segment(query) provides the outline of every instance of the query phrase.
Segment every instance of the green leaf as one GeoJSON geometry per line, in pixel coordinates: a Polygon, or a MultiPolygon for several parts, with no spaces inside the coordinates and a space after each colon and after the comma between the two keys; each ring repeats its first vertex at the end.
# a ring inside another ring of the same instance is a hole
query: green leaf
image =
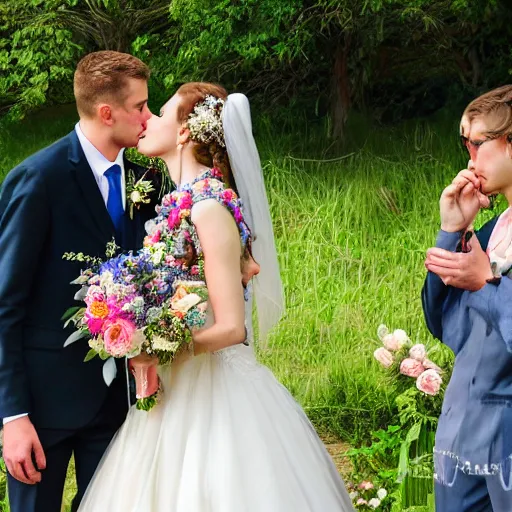
{"type": "Polygon", "coordinates": [[[412,442],[417,440],[419,436],[423,422],[419,422],[414,424],[408,432],[405,440],[402,444],[400,452],[399,464],[398,468],[399,472],[397,481],[401,483],[406,476],[408,471],[409,461],[409,453],[410,447],[412,442]]]}
{"type": "Polygon", "coordinates": [[[100,359],[104,360],[104,361],[108,359],[112,356],[105,351],[104,350],[100,350],[100,352],[98,354],[100,358],[100,359]]]}
{"type": "Polygon", "coordinates": [[[82,309],[83,308],[79,306],[76,306],[69,308],[63,315],[61,318],[62,321],[65,321],[69,319],[75,315],[76,313],[82,309]]]}
{"type": "Polygon", "coordinates": [[[87,362],[91,360],[99,354],[93,349],[90,349],[86,355],[84,359],[84,362],[87,362]]]}
{"type": "Polygon", "coordinates": [[[66,347],[85,337],[89,337],[90,335],[89,331],[85,330],[77,330],[68,337],[65,342],[63,346],[66,347]]]}

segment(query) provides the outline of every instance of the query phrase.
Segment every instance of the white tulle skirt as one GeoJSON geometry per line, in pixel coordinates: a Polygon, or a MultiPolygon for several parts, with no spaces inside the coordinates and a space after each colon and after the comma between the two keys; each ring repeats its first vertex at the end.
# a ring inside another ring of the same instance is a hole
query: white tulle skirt
{"type": "Polygon", "coordinates": [[[317,512],[353,511],[351,501],[328,453],[302,409],[267,368],[257,363],[251,347],[237,346],[212,354],[193,355],[189,353],[184,354],[160,375],[164,384],[164,398],[150,413],[131,409],[126,421],[113,440],[98,469],[80,507],[79,512],[317,512]]]}

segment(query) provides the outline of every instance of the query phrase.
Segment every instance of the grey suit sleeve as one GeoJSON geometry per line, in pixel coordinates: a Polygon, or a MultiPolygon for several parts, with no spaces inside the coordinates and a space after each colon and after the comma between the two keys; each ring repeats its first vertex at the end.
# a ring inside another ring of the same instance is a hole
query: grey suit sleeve
{"type": "Polygon", "coordinates": [[[512,279],[503,276],[498,284],[488,284],[478,291],[473,293],[473,301],[475,308],[481,312],[491,326],[499,332],[504,342],[508,352],[512,354],[512,279]]]}
{"type": "MultiPolygon", "coordinates": [[[[437,275],[431,272],[428,272],[421,294],[423,309],[426,323],[429,330],[435,337],[442,341],[443,339],[442,316],[444,305],[450,291],[451,287],[445,285],[437,275]]],[[[454,252],[460,239],[461,232],[451,233],[440,230],[437,237],[436,243],[436,247],[454,252]]]]}

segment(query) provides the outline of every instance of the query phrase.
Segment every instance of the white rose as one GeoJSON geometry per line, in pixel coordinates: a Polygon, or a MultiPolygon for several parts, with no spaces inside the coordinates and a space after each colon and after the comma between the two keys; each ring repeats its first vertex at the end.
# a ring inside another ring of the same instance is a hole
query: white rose
{"type": "Polygon", "coordinates": [[[377,492],[377,497],[381,500],[382,500],[386,497],[388,493],[387,493],[386,489],[382,488],[380,488],[377,492]]]}
{"type": "Polygon", "coordinates": [[[162,259],[164,256],[164,251],[160,249],[159,248],[152,256],[152,260],[155,265],[159,265],[161,263],[162,259]]]}
{"type": "Polygon", "coordinates": [[[172,303],[171,304],[171,308],[176,311],[183,313],[187,313],[190,309],[200,303],[202,299],[199,295],[193,293],[189,293],[189,294],[178,300],[172,303]]]}
{"type": "Polygon", "coordinates": [[[145,229],[147,234],[151,236],[158,230],[158,226],[154,220],[148,220],[145,224],[145,229]]]}
{"type": "Polygon", "coordinates": [[[426,350],[424,345],[422,344],[416,344],[410,349],[409,353],[410,357],[420,362],[424,361],[426,357],[426,350]]]}
{"type": "Polygon", "coordinates": [[[410,341],[409,338],[404,330],[400,329],[396,329],[393,333],[393,335],[398,342],[403,346],[404,345],[408,342],[410,341]]]}
{"type": "Polygon", "coordinates": [[[130,198],[133,203],[136,203],[141,202],[142,198],[140,193],[136,190],[135,190],[131,193],[130,198]]]}
{"type": "Polygon", "coordinates": [[[375,509],[380,506],[381,502],[380,500],[376,498],[371,498],[373,499],[369,500],[368,505],[373,509],[375,509]]]}
{"type": "Polygon", "coordinates": [[[100,287],[105,288],[109,285],[114,283],[113,282],[113,275],[110,271],[106,271],[101,274],[100,281],[100,287]]]}
{"type": "Polygon", "coordinates": [[[378,338],[382,341],[385,336],[389,334],[389,330],[386,325],[382,324],[378,326],[377,333],[378,338]]]}

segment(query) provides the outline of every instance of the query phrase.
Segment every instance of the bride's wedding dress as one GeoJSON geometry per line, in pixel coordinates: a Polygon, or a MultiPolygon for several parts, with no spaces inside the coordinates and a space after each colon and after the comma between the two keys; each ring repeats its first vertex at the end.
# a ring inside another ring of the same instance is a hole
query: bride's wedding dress
{"type": "MultiPolygon", "coordinates": [[[[238,345],[212,353],[194,355],[192,347],[178,355],[170,367],[159,368],[163,391],[161,402],[147,413],[132,407],[124,424],[111,443],[83,499],[79,512],[346,512],[354,510],[347,491],[327,451],[304,412],[285,387],[280,384],[269,369],[257,362],[252,346],[238,345]]],[[[197,189],[202,195],[206,186],[200,181],[197,189]]],[[[194,203],[203,198],[194,193],[194,203]]],[[[215,190],[210,182],[206,190],[215,190]]]]}
{"type": "Polygon", "coordinates": [[[164,389],[162,403],[148,413],[131,408],[126,421],[111,444],[88,490],[80,508],[81,512],[329,512],[353,510],[351,501],[328,453],[302,409],[266,367],[257,363],[251,347],[239,345],[212,354],[208,353],[195,356],[189,351],[182,353],[172,366],[161,373],[164,389]]]}

